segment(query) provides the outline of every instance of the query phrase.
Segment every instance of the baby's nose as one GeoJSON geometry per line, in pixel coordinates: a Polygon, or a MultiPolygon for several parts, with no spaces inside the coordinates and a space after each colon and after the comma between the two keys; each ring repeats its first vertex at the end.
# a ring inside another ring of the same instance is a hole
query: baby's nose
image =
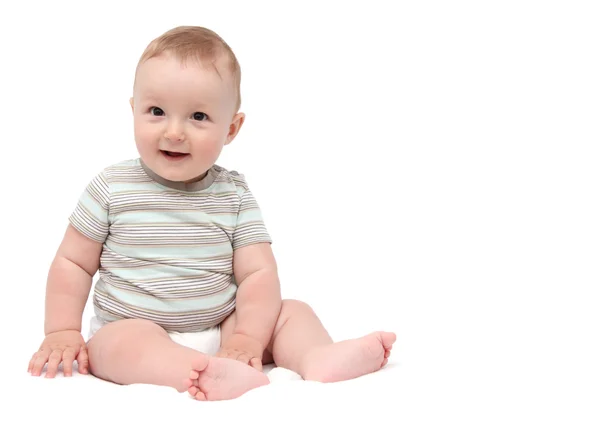
{"type": "Polygon", "coordinates": [[[169,124],[165,133],[165,138],[173,142],[180,142],[184,140],[184,135],[182,127],[180,125],[172,123],[173,124],[169,124]]]}

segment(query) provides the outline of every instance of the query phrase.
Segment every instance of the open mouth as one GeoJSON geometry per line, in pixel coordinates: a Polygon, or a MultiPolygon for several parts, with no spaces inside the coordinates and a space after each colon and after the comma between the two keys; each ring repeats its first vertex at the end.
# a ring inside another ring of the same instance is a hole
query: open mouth
{"type": "Polygon", "coordinates": [[[161,150],[161,152],[167,159],[171,159],[175,160],[178,159],[182,159],[188,156],[189,155],[188,153],[184,153],[168,151],[161,150]]]}

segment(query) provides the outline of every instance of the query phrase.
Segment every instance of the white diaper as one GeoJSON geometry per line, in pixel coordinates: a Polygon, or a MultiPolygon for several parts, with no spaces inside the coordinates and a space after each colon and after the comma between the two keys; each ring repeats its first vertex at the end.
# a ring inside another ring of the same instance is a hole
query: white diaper
{"type": "MultiPolygon", "coordinates": [[[[220,326],[218,325],[215,327],[206,329],[202,331],[194,332],[171,332],[167,331],[167,333],[172,340],[179,344],[196,350],[213,357],[220,349],[221,337],[220,326]]],[[[91,318],[88,339],[92,337],[95,333],[107,323],[99,318],[95,316],[91,318]]]]}

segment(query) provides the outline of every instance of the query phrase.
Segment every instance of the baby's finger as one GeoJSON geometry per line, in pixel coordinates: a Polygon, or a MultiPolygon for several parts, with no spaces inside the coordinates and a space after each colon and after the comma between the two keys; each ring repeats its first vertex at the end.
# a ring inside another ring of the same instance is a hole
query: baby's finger
{"type": "Polygon", "coordinates": [[[245,364],[249,364],[250,360],[251,360],[251,356],[245,353],[241,353],[241,354],[237,356],[236,360],[237,360],[245,364]]]}
{"type": "Polygon", "coordinates": [[[72,375],[72,370],[73,362],[75,358],[76,354],[74,349],[69,347],[70,348],[65,349],[65,350],[62,356],[63,362],[63,370],[64,376],[69,377],[72,375]]]}
{"type": "Polygon", "coordinates": [[[79,353],[77,357],[78,367],[78,372],[81,374],[88,374],[89,372],[89,359],[88,355],[87,348],[86,346],[82,346],[79,353]]]}
{"type": "Polygon", "coordinates": [[[61,361],[62,357],[62,350],[56,349],[52,351],[52,352],[48,360],[48,365],[46,374],[46,378],[54,378],[58,370],[58,367],[61,361]]]}
{"type": "MultiPolygon", "coordinates": [[[[230,356],[231,359],[236,360],[240,360],[240,357],[245,354],[244,353],[239,351],[233,351],[230,356]]],[[[249,355],[248,358],[249,360],[249,355]]]]}
{"type": "Polygon", "coordinates": [[[252,358],[250,362],[251,366],[259,371],[262,371],[262,364],[261,359],[254,357],[256,358],[252,358]]]}
{"type": "Polygon", "coordinates": [[[28,372],[31,373],[32,370],[37,357],[37,351],[36,354],[35,352],[29,362],[28,368],[28,372]]]}
{"type": "Polygon", "coordinates": [[[237,359],[240,354],[240,352],[233,350],[223,350],[220,357],[226,358],[229,359],[237,360],[237,359]]]}
{"type": "Polygon", "coordinates": [[[36,356],[31,373],[31,374],[35,376],[39,376],[41,373],[48,359],[49,353],[49,351],[44,350],[40,350],[36,355],[36,356]]]}

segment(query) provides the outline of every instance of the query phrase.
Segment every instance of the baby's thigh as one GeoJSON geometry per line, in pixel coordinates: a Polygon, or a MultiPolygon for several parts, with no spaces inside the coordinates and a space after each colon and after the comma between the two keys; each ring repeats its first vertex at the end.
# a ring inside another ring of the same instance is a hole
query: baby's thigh
{"type": "Polygon", "coordinates": [[[165,341],[171,341],[166,331],[155,323],[146,320],[134,319],[127,319],[108,323],[100,328],[87,343],[89,359],[90,371],[98,377],[105,378],[114,371],[115,365],[124,368],[137,363],[148,352],[164,345],[165,341]]]}

